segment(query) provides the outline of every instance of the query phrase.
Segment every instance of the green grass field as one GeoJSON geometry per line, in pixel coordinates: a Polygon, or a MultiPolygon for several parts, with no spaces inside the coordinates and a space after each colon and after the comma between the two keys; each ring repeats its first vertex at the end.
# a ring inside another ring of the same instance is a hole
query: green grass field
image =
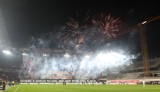
{"type": "MultiPolygon", "coordinates": [[[[37,85],[39,84],[24,84],[20,85],[16,85],[15,87],[8,87],[5,92],[160,92],[160,85],[147,85],[144,87],[141,85],[61,85],[41,84],[37,85]]],[[[0,92],[4,92],[2,91],[0,91],[0,92]]]]}

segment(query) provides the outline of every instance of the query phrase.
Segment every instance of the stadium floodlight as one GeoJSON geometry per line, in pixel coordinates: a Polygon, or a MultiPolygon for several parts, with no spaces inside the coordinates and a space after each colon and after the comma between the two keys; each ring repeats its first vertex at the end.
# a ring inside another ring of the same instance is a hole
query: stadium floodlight
{"type": "Polygon", "coordinates": [[[65,52],[64,57],[68,57],[67,58],[71,56],[67,53],[66,54],[65,52]]]}
{"type": "Polygon", "coordinates": [[[1,52],[7,55],[11,55],[12,54],[11,51],[7,50],[4,50],[1,52]]]}
{"type": "Polygon", "coordinates": [[[144,21],[140,24],[146,24],[147,22],[148,21],[144,21]]]}
{"type": "Polygon", "coordinates": [[[85,58],[90,58],[90,55],[86,55],[85,58]]]}
{"type": "Polygon", "coordinates": [[[29,54],[25,53],[22,53],[23,56],[27,56],[29,54]]]}
{"type": "Polygon", "coordinates": [[[47,54],[43,54],[44,57],[50,56],[47,54]]]}

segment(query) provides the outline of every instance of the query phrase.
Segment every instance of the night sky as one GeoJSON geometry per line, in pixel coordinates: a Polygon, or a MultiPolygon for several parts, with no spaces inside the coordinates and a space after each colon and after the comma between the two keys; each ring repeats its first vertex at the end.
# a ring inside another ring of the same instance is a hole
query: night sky
{"type": "MultiPolygon", "coordinates": [[[[113,16],[118,17],[121,19],[124,24],[124,28],[125,27],[131,26],[151,16],[155,16],[160,15],[160,10],[158,1],[150,1],[144,0],[146,1],[134,0],[1,0],[0,5],[3,11],[4,17],[6,22],[7,30],[9,34],[12,44],[12,46],[18,48],[22,48],[25,46],[32,36],[34,36],[39,33],[52,32],[54,33],[54,27],[59,26],[64,26],[67,21],[69,16],[70,17],[75,16],[77,11],[82,14],[86,13],[88,10],[90,15],[94,15],[98,13],[104,12],[109,14],[109,13],[113,16]]],[[[147,32],[148,42],[149,53],[150,57],[159,57],[160,55],[160,26],[160,22],[157,21],[156,23],[152,23],[147,26],[149,32],[147,32]]]]}

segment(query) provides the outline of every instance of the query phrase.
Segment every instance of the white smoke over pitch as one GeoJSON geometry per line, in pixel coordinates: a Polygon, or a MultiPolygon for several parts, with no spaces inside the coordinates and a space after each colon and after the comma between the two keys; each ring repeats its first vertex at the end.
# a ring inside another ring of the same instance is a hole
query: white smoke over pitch
{"type": "Polygon", "coordinates": [[[79,56],[67,54],[67,57],[65,57],[65,55],[47,56],[40,55],[37,53],[31,53],[27,55],[24,56],[23,66],[21,72],[23,72],[23,74],[30,75],[35,78],[40,78],[44,79],[45,78],[49,78],[54,72],[63,71],[68,72],[73,76],[76,78],[96,78],[101,74],[106,74],[108,69],[109,70],[112,72],[118,72],[123,69],[124,66],[128,66],[132,63],[132,59],[134,59],[134,57],[126,52],[122,50],[112,51],[106,51],[102,50],[104,51],[99,51],[93,54],[86,54],[79,56]]]}

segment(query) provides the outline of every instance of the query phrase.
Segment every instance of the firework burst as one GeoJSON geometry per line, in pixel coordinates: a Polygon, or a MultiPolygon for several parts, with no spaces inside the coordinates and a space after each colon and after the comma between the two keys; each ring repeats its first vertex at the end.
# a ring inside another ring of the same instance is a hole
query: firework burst
{"type": "Polygon", "coordinates": [[[98,27],[100,34],[102,38],[100,39],[103,41],[107,39],[115,38],[116,36],[117,31],[119,31],[119,25],[120,21],[119,18],[115,18],[110,15],[111,14],[107,15],[103,14],[101,12],[101,14],[94,17],[92,21],[93,24],[98,27]]]}
{"type": "Polygon", "coordinates": [[[85,22],[84,24],[80,23],[81,22],[73,18],[69,18],[69,21],[66,23],[69,28],[69,31],[71,31],[76,34],[77,34],[81,33],[79,32],[82,31],[87,28],[87,24],[85,22]]]}
{"type": "Polygon", "coordinates": [[[78,16],[78,13],[76,18],[69,18],[69,20],[66,24],[68,29],[67,30],[66,34],[62,37],[62,41],[64,45],[67,45],[67,43],[72,47],[77,48],[77,44],[79,47],[79,44],[84,44],[86,40],[86,32],[85,32],[87,28],[87,24],[89,19],[88,13],[83,17],[82,18],[78,16]]]}

